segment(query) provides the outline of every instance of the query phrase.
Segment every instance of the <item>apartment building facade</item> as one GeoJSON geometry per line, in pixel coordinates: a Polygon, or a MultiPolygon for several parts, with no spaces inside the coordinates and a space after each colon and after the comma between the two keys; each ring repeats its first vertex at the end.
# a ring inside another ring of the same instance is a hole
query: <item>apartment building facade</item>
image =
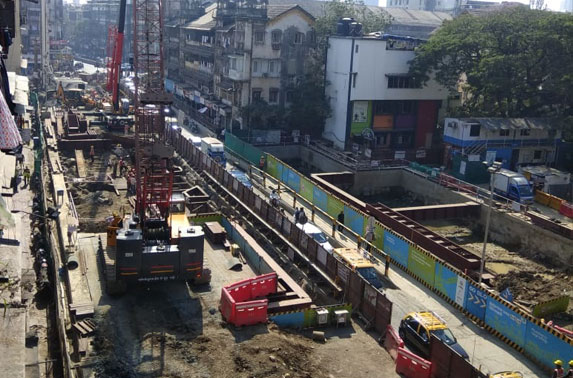
{"type": "Polygon", "coordinates": [[[221,0],[204,8],[203,13],[192,21],[185,23],[175,21],[167,24],[168,51],[166,88],[174,92],[178,106],[192,115],[198,121],[215,130],[249,127],[247,119],[240,110],[253,102],[261,100],[273,105],[288,106],[292,90],[304,73],[304,59],[314,46],[313,16],[301,7],[294,4],[288,5],[269,4],[265,1],[249,3],[221,0]]]}
{"type": "Polygon", "coordinates": [[[414,58],[414,49],[424,41],[412,38],[386,35],[360,37],[338,36],[330,37],[326,66],[326,94],[330,101],[332,114],[326,123],[323,138],[331,141],[336,148],[349,150],[355,144],[367,145],[370,150],[383,152],[408,151],[419,152],[417,156],[431,148],[442,104],[448,97],[448,90],[431,80],[424,86],[408,73],[408,62],[414,58]]]}

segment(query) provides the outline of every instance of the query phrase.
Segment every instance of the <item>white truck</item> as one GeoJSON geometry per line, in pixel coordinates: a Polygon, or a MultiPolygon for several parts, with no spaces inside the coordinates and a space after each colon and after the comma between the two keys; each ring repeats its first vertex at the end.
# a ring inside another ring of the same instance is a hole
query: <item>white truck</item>
{"type": "Polygon", "coordinates": [[[227,165],[226,164],[226,160],[224,150],[224,146],[222,142],[215,138],[210,137],[206,137],[201,139],[201,150],[210,157],[217,162],[223,166],[227,165]]]}
{"type": "Polygon", "coordinates": [[[523,204],[529,204],[533,203],[533,194],[531,186],[526,178],[521,174],[506,169],[502,169],[494,174],[493,181],[493,189],[495,193],[523,204]]]}

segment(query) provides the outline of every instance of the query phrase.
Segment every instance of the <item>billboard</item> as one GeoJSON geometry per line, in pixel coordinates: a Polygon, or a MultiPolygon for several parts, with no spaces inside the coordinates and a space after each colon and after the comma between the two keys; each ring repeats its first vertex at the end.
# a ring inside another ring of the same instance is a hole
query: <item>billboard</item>
{"type": "Polygon", "coordinates": [[[364,217],[358,212],[352,208],[348,206],[344,206],[345,223],[348,227],[359,235],[363,236],[364,222],[364,217]]]}
{"type": "Polygon", "coordinates": [[[314,185],[313,192],[314,204],[320,209],[324,211],[327,211],[327,194],[322,190],[315,186],[314,185]]]}
{"type": "Polygon", "coordinates": [[[300,184],[300,190],[299,194],[304,198],[310,202],[313,202],[313,192],[314,184],[307,179],[303,177],[301,177],[300,184]]]}
{"type": "MultiPolygon", "coordinates": [[[[437,290],[443,294],[453,301],[456,301],[456,291],[458,282],[458,275],[451,270],[445,266],[441,264],[436,262],[435,267],[435,281],[434,285],[437,290]]],[[[463,306],[463,302],[459,305],[463,306]]]]}
{"type": "Polygon", "coordinates": [[[471,284],[467,286],[465,302],[464,303],[464,308],[469,312],[480,319],[484,321],[488,295],[484,292],[471,284]]]}

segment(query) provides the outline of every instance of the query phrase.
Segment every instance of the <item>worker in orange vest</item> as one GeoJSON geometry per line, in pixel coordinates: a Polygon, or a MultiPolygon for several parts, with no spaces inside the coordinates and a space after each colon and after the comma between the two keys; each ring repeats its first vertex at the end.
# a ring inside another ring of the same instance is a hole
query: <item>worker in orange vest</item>
{"type": "Polygon", "coordinates": [[[564,371],[562,367],[562,361],[560,360],[555,360],[554,363],[555,367],[553,371],[552,378],[563,378],[564,376],[564,371]]]}

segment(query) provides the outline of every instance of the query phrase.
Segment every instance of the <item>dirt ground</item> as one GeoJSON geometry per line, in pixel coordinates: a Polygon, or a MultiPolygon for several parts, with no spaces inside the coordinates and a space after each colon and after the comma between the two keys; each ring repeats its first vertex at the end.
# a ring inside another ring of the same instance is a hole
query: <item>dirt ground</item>
{"type": "MultiPolygon", "coordinates": [[[[509,288],[516,302],[527,307],[531,307],[540,302],[566,295],[573,297],[573,275],[545,264],[541,256],[536,260],[524,257],[520,253],[519,249],[511,246],[504,246],[494,243],[488,243],[486,267],[499,275],[495,281],[495,288],[499,291],[509,288]]],[[[432,221],[423,223],[431,230],[453,241],[459,245],[480,256],[483,248],[483,232],[474,232],[467,223],[461,220],[448,221],[432,221]]],[[[548,317],[560,325],[573,330],[573,301],[571,301],[567,312],[548,317]]]]}
{"type": "Polygon", "coordinates": [[[119,299],[112,299],[108,305],[101,306],[97,314],[98,329],[94,344],[96,353],[93,374],[97,377],[253,377],[346,377],[356,374],[360,376],[369,375],[392,377],[394,368],[389,356],[373,339],[356,326],[326,331],[329,338],[325,344],[317,343],[309,339],[310,331],[299,333],[282,330],[271,324],[234,328],[223,321],[217,309],[203,307],[202,295],[219,295],[208,291],[203,293],[189,292],[184,283],[162,283],[137,289],[119,299]]]}
{"type": "MultiPolygon", "coordinates": [[[[121,213],[122,207],[126,212],[130,212],[132,208],[126,190],[120,190],[118,195],[115,190],[108,177],[112,177],[113,169],[111,165],[113,161],[118,159],[118,155],[112,152],[106,152],[96,151],[96,155],[92,164],[88,155],[84,150],[85,165],[87,174],[83,180],[79,180],[75,156],[73,153],[61,154],[62,163],[64,167],[69,191],[73,198],[80,221],[80,229],[84,232],[95,232],[105,230],[105,219],[113,214],[114,212],[121,213]]],[[[129,159],[124,160],[129,164],[129,159]]],[[[129,153],[126,150],[124,154],[129,153]]]]}

